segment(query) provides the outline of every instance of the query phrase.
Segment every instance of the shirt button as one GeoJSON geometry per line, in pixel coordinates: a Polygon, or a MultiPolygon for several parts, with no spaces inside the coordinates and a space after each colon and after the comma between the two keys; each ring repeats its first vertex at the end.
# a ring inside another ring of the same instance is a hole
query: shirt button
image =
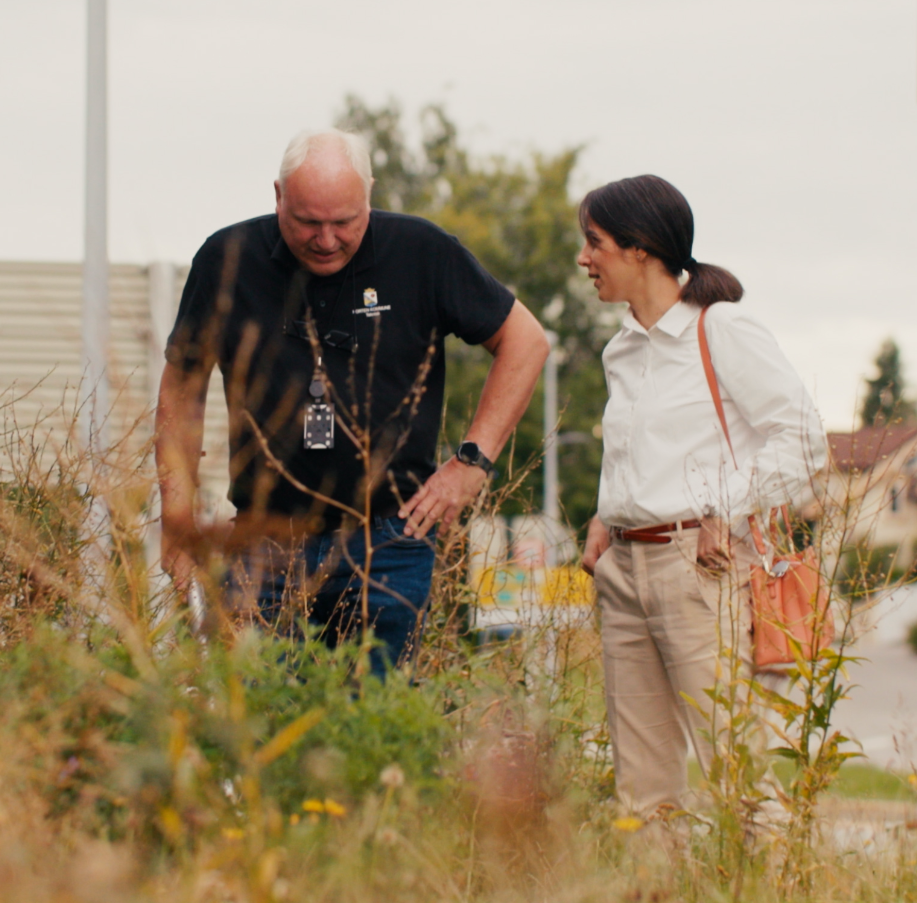
{"type": "Polygon", "coordinates": [[[326,302],[325,300],[321,300],[319,303],[320,303],[320,307],[323,308],[326,306],[326,302]]]}

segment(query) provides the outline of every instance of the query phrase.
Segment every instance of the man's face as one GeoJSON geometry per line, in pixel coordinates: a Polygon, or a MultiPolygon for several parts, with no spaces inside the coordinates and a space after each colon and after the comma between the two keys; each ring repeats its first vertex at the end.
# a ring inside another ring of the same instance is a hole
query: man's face
{"type": "Polygon", "coordinates": [[[305,268],[315,275],[328,276],[340,271],[353,257],[360,245],[369,223],[370,206],[363,180],[349,165],[330,166],[320,161],[313,162],[307,158],[306,163],[288,176],[284,185],[275,181],[276,207],[281,234],[293,254],[305,268]]]}

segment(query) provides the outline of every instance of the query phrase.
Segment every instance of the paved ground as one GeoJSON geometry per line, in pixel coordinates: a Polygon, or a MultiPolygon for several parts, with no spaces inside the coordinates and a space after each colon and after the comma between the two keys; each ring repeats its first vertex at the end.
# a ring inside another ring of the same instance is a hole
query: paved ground
{"type": "Polygon", "coordinates": [[[859,741],[870,762],[878,766],[911,773],[917,770],[917,654],[904,642],[869,641],[867,637],[852,652],[865,657],[863,661],[849,666],[848,673],[852,687],[849,691],[849,697],[838,704],[833,724],[846,735],[859,741]]]}
{"type": "Polygon", "coordinates": [[[851,649],[852,654],[862,656],[864,660],[849,667],[850,683],[855,684],[849,692],[849,699],[840,702],[834,721],[837,727],[848,736],[857,738],[870,762],[878,766],[913,773],[917,767],[917,655],[906,642],[908,630],[917,620],[917,587],[911,585],[899,589],[881,600],[864,614],[855,619],[854,624],[860,636],[851,649]]]}

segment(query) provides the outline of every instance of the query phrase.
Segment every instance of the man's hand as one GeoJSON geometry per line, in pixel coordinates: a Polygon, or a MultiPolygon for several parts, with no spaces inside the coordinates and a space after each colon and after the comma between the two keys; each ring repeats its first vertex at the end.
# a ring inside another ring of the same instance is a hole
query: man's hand
{"type": "Polygon", "coordinates": [[[184,551],[171,547],[167,549],[164,544],[162,556],[162,566],[164,571],[169,574],[173,582],[179,590],[184,591],[188,588],[196,570],[196,564],[192,557],[184,551]]]}
{"type": "Polygon", "coordinates": [[[594,576],[594,569],[600,557],[608,548],[610,544],[609,528],[596,516],[589,522],[581,566],[590,576],[594,576]]]}
{"type": "Polygon", "coordinates": [[[161,548],[161,566],[180,590],[185,591],[198,568],[191,551],[196,545],[197,538],[192,519],[188,519],[180,526],[167,518],[162,521],[161,548]]]}
{"type": "Polygon", "coordinates": [[[723,573],[728,569],[733,559],[731,548],[731,535],[728,523],[717,517],[704,517],[701,522],[701,527],[699,532],[697,550],[697,563],[709,571],[716,573],[723,573]]]}
{"type": "Polygon", "coordinates": [[[399,517],[408,519],[404,532],[405,536],[423,537],[439,520],[446,529],[452,522],[478,495],[486,479],[486,473],[481,467],[465,465],[452,456],[426,482],[399,510],[399,517]]]}

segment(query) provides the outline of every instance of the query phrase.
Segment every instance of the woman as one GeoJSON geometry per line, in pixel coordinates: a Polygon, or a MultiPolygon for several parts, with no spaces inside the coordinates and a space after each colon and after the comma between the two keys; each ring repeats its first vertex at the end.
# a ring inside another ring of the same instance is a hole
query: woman
{"type": "Polygon", "coordinates": [[[799,497],[825,463],[825,438],[817,413],[801,382],[767,330],[736,305],[744,293],[739,281],[724,269],[693,260],[693,214],[682,193],[660,177],[642,176],[611,183],[588,194],[579,209],[585,243],[577,261],[594,281],[601,301],[629,303],[622,327],[602,353],[609,395],[603,419],[604,450],[597,515],[589,525],[582,566],[594,576],[601,610],[608,715],[619,801],[629,810],[648,816],[661,807],[685,808],[687,732],[706,775],[714,755],[711,742],[724,722],[711,709],[709,691],[720,680],[750,672],[748,577],[755,556],[746,519],[799,497]],[[734,464],[716,413],[699,351],[698,319],[703,308],[709,308],[704,324],[736,460],[734,464]]]}

